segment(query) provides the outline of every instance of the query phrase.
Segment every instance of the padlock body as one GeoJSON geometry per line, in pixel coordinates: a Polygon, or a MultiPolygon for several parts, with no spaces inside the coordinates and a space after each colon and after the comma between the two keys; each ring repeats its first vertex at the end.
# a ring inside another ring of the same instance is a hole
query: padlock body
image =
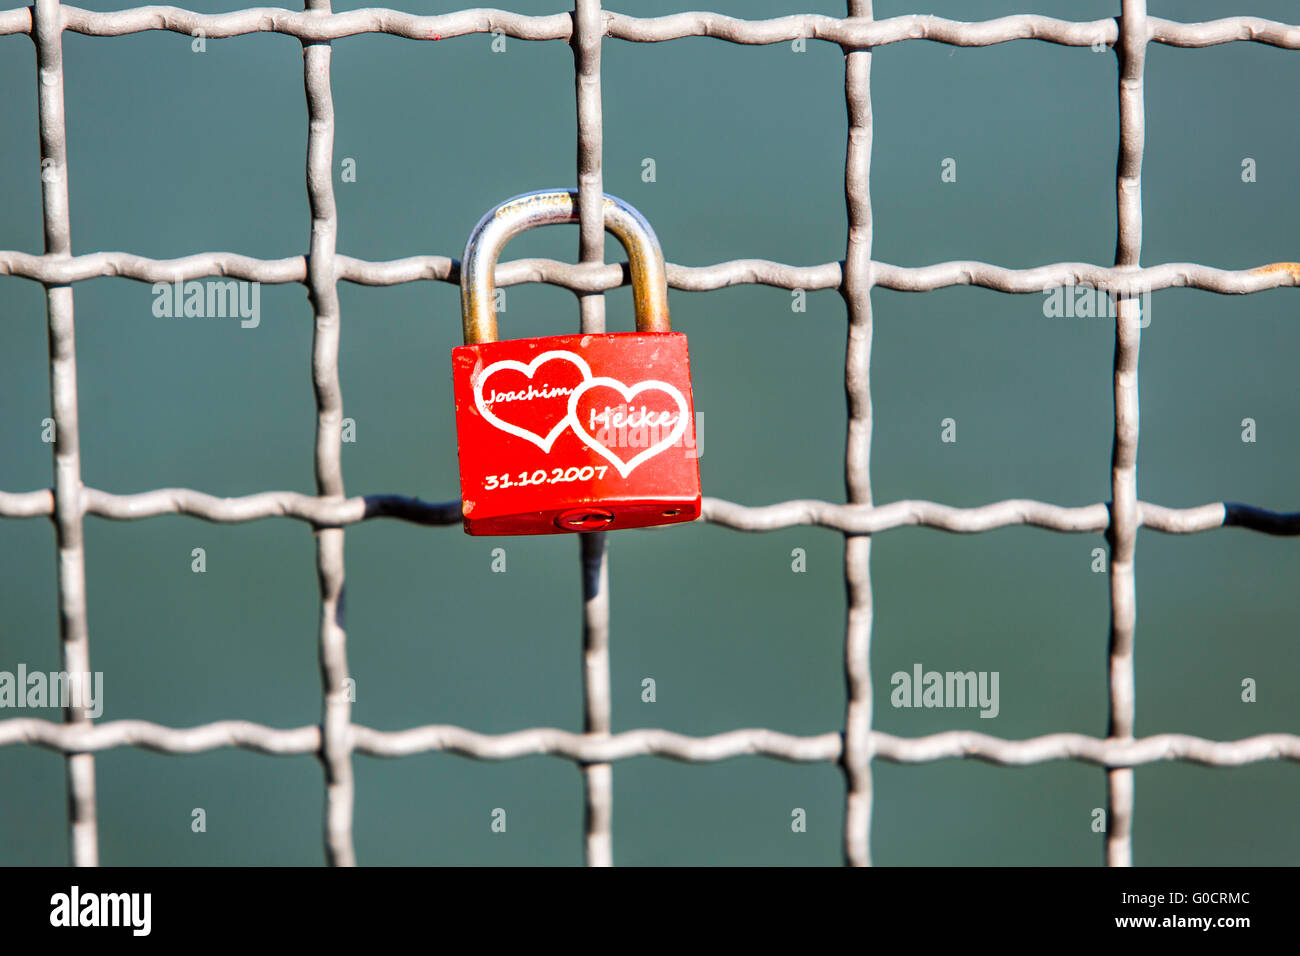
{"type": "Polygon", "coordinates": [[[634,528],[695,520],[701,513],[698,455],[686,336],[680,333],[655,334],[619,333],[530,338],[456,347],[451,351],[464,527],[472,535],[538,534],[634,528]]]}

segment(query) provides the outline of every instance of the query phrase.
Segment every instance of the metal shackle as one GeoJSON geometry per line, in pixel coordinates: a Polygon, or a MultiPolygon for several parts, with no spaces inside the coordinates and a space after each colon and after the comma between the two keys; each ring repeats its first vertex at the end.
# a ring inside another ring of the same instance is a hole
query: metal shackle
{"type": "MultiPolygon", "coordinates": [[[[494,300],[495,295],[494,274],[501,251],[509,240],[520,233],[537,226],[578,222],[576,190],[544,190],[523,194],[504,201],[484,215],[469,236],[461,262],[461,296],[465,345],[495,342],[498,334],[494,300]]],[[[628,254],[633,288],[637,332],[644,333],[670,333],[666,272],[661,247],[651,226],[638,211],[621,200],[606,194],[602,200],[604,228],[619,240],[628,254]]]]}

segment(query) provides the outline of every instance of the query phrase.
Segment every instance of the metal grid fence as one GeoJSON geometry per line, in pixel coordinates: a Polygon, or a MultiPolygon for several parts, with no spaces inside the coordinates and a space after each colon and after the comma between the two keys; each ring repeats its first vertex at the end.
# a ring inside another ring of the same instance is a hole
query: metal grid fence
{"type": "Polygon", "coordinates": [[[586,862],[611,864],[612,761],[648,754],[697,763],[752,753],[792,761],[836,761],[847,778],[844,857],[852,865],[868,864],[873,759],[915,764],[962,756],[1008,766],[1071,758],[1106,768],[1108,780],[1107,864],[1131,865],[1133,767],[1165,759],[1232,767],[1270,759],[1300,760],[1300,736],[1275,733],[1224,743],[1174,733],[1134,739],[1135,538],[1139,527],[1180,534],[1233,525],[1271,534],[1300,535],[1300,513],[1280,514],[1226,502],[1179,510],[1141,502],[1136,497],[1138,293],[1179,286],[1233,295],[1300,284],[1300,264],[1284,262],[1233,272],[1185,262],[1140,268],[1145,49],[1150,42],[1197,48],[1245,40],[1300,50],[1300,27],[1245,16],[1192,24],[1147,17],[1145,0],[1123,0],[1119,18],[1074,23],[1028,13],[970,24],[921,14],[874,20],[871,0],[848,0],[847,19],[805,14],[752,22],[700,11],[643,19],[601,10],[600,0],[577,0],[573,10],[540,17],[479,8],[426,17],[381,8],[332,13],[329,0],[307,0],[304,12],[265,8],[207,15],[165,6],[100,13],[40,0],[33,7],[0,11],[0,34],[30,34],[37,48],[45,255],[0,251],[0,273],[38,280],[46,289],[52,406],[57,435],[52,489],[0,495],[0,518],[50,517],[56,527],[61,661],[68,672],[90,671],[82,530],[85,515],[125,520],[177,513],[226,524],[280,516],[307,522],[315,534],[321,599],[319,641],[324,713],[320,724],[285,730],[233,720],[181,730],[129,719],[94,725],[82,708],[68,708],[64,723],[25,719],[0,720],[0,746],[31,743],[66,754],[71,861],[78,866],[98,863],[93,752],[123,745],[180,755],[231,746],[266,754],[314,754],[325,767],[325,851],[330,864],[353,865],[353,753],[390,757],[442,750],[484,760],[547,754],[575,761],[584,778],[586,862]],[[771,44],[805,38],[838,44],[844,52],[848,134],[844,180],[849,226],[844,260],[807,267],[744,259],[703,267],[667,266],[672,288],[701,292],[747,282],[789,289],[838,289],[848,306],[845,383],[849,415],[845,459],[847,504],[800,500],[753,508],[707,497],[703,520],[746,532],[815,524],[845,537],[847,711],[843,730],[805,738],[750,728],[699,738],[650,729],[610,734],[608,567],[602,533],[580,536],[584,607],[584,734],[539,727],[495,736],[447,725],[383,732],[352,723],[345,683],[349,671],[342,613],[344,526],[381,516],[434,526],[459,523],[459,502],[432,504],[394,494],[346,497],[340,461],[342,400],[338,376],[339,280],[377,286],[424,280],[459,282],[459,262],[439,255],[372,263],[337,254],[332,171],[334,123],[330,75],[331,40],[368,32],[427,41],[490,31],[521,39],[567,41],[575,60],[581,263],[521,259],[498,267],[498,285],[546,281],[578,295],[583,332],[604,332],[604,293],[629,281],[624,266],[603,263],[601,51],[605,37],[643,43],[701,35],[739,44],[771,44]],[[907,40],[985,47],[1018,39],[1114,49],[1119,66],[1118,234],[1114,267],[1063,262],[1019,271],[964,260],[906,269],[873,260],[869,168],[872,146],[870,73],[873,48],[907,40]],[[302,41],[308,114],[307,177],[312,232],[308,255],[268,261],[221,252],[157,261],[123,253],[71,254],[61,34],[118,36],[150,29],[220,38],[259,32],[285,33],[302,41]],[[1074,508],[1018,499],[961,509],[921,500],[874,505],[870,486],[872,286],[916,292],[969,284],[1008,293],[1039,293],[1046,287],[1085,282],[1116,296],[1112,501],[1074,508]],[[315,315],[312,370],[316,401],[315,496],[276,491],[225,500],[184,488],[116,495],[81,485],[72,284],[92,277],[118,276],[151,283],[212,275],[269,283],[304,283],[315,315]],[[904,739],[872,730],[870,543],[873,534],[911,524],[967,534],[1021,524],[1062,532],[1105,533],[1110,551],[1109,726],[1106,738],[1060,733],[1016,742],[967,731],[904,739]]]}

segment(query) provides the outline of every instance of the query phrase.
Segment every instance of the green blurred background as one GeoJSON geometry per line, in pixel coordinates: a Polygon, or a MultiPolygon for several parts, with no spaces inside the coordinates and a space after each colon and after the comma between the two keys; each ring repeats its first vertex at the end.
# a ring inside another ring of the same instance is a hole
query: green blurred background
{"type": "MultiPolygon", "coordinates": [[[[1058,261],[1114,261],[1115,56],[1022,41],[978,50],[906,41],[873,56],[875,258],[907,266],[970,257],[1017,268],[1058,261]],[[958,182],[939,181],[943,158],[957,159],[958,182]]],[[[213,41],[198,55],[184,36],[64,37],[73,251],[122,250],[165,259],[217,248],[271,259],[304,253],[310,228],[304,181],[306,117],[299,41],[274,34],[213,41]]],[[[834,45],[749,47],[692,38],[656,44],[603,45],[604,186],[645,212],[672,262],[696,266],[751,256],[806,265],[838,260],[845,249],[843,58],[834,45]],[[656,159],[657,183],[641,181],[642,158],[656,159]]],[[[966,506],[1020,496],[1079,506],[1109,499],[1113,325],[1104,319],[1044,319],[1041,298],[959,288],[919,295],[875,291],[873,488],[878,502],[917,497],[966,506]],[[957,419],[958,443],[939,442],[942,418],[957,419]]],[[[804,735],[838,729],[844,710],[842,538],[817,528],[752,535],[701,525],[610,535],[614,730],[659,726],[694,736],[756,725],[804,735]],[[641,678],[657,680],[657,702],[640,701],[641,678]],[[794,547],[807,550],[807,573],[791,573],[794,547]]],[[[875,726],[907,737],[961,727],[1018,739],[1055,731],[1106,732],[1107,579],[1089,568],[1101,538],[1013,528],[970,537],[903,528],[880,535],[873,548],[875,726]],[[890,673],[926,669],[1000,671],[1001,715],[889,707],[890,673]]],[[[470,539],[459,530],[373,520],[346,532],[349,650],[357,722],[387,730],[444,721],[495,734],[536,725],[581,729],[580,578],[574,538],[470,539]],[[508,573],[491,573],[491,549],[505,546],[508,573]]],[[[227,527],[173,516],[128,523],[85,521],[92,668],[104,672],[105,720],[135,718],[182,726],[235,717],[288,728],[318,721],[317,592],[310,529],[283,519],[227,527]],[[207,573],[191,572],[193,548],[207,549],[207,573]]],[[[428,44],[371,35],[334,42],[335,166],[355,158],[357,182],[336,181],[341,252],[370,260],[459,252],[477,217],[508,195],[575,182],[573,61],[565,44],[511,40],[502,54],[482,35],[428,44]]],[[[183,485],[230,497],[273,488],[312,492],[311,314],[302,285],[263,286],[261,327],[241,330],[236,319],[155,319],[148,284],[104,278],[75,286],[84,482],[117,493],[183,485]]],[[[1295,258],[1300,144],[1284,95],[1300,69],[1296,53],[1241,43],[1197,51],[1151,45],[1147,60],[1143,262],[1196,261],[1232,269],[1295,258]],[[1257,160],[1258,182],[1241,182],[1242,158],[1257,160]]],[[[1294,365],[1300,338],[1290,289],[1236,298],[1182,290],[1156,293],[1141,356],[1140,497],[1174,507],[1227,499],[1291,511],[1300,459],[1294,365]],[[1258,443],[1240,441],[1242,418],[1257,419],[1258,443]]],[[[1225,740],[1296,728],[1298,545],[1236,529],[1178,538],[1143,532],[1138,545],[1138,735],[1179,731],[1225,740]],[[1258,703],[1240,702],[1245,677],[1259,681],[1258,703]]],[[[671,293],[674,326],[690,335],[705,494],[755,505],[802,497],[842,501],[844,304],[835,292],[809,293],[806,313],[792,313],[789,291],[747,286],[704,294],[671,293]]],[[[224,751],[178,758],[120,748],[96,757],[103,864],[318,864],[322,772],[315,760],[224,751]],[[190,831],[194,807],[207,810],[207,833],[190,831]]],[[[430,753],[392,761],[356,757],[356,848],[363,864],[580,864],[581,780],[572,763],[544,757],[489,764],[430,753]],[[490,832],[494,807],[508,809],[507,833],[490,832]]],[[[457,288],[423,281],[385,289],[342,284],[342,394],[358,440],[342,449],[347,492],[454,498],[457,476],[448,351],[459,339],[457,288]]],[[[701,767],[642,757],[614,765],[616,863],[838,864],[844,783],[836,767],[744,758],[701,767]],[[807,810],[807,833],[791,832],[792,808],[807,810]]],[[[876,763],[872,848],[878,864],[1098,864],[1103,854],[1090,811],[1106,804],[1103,772],[1067,762],[1013,770],[947,760],[913,768],[876,763]]],[[[1137,864],[1289,864],[1300,851],[1296,766],[1271,764],[1228,770],[1162,764],[1137,770],[1135,850],[1137,864]]],[[[22,492],[51,484],[45,307],[38,283],[0,279],[0,489],[22,492]]],[[[0,670],[59,668],[53,538],[48,520],[0,521],[0,670]]],[[[33,44],[0,36],[0,248],[40,252],[42,245],[33,44]]],[[[63,760],[51,751],[0,748],[0,864],[65,862],[63,760]]],[[[540,336],[577,328],[575,298],[560,288],[512,287],[503,333],[540,336]]],[[[1243,13],[1293,21],[1293,3],[1151,0],[1150,14],[1189,21],[1243,13]]],[[[708,8],[751,19],[808,11],[843,15],[838,3],[716,0],[708,8]]],[[[571,226],[526,234],[506,254],[574,259],[578,232],[571,226]]],[[[932,0],[923,11],[974,21],[1026,10],[1025,2],[932,0]]],[[[1034,0],[1033,11],[1081,21],[1118,14],[1115,0],[1034,0]]],[[[630,292],[609,294],[610,329],[630,328],[630,292]]],[[[615,7],[643,17],[689,8],[677,0],[615,7]]],[[[916,12],[908,3],[879,0],[877,17],[916,12]]],[[[531,15],[563,9],[539,0],[508,6],[531,15]]],[[[431,15],[459,5],[418,1],[402,8],[431,15]]]]}

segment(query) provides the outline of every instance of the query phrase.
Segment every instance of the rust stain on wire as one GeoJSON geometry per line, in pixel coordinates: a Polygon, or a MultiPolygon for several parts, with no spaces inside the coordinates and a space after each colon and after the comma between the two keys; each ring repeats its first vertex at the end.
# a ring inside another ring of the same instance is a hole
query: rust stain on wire
{"type": "Polygon", "coordinates": [[[1288,277],[1292,283],[1300,284],[1300,263],[1294,262],[1278,262],[1252,269],[1250,274],[1274,277],[1288,277]]]}

